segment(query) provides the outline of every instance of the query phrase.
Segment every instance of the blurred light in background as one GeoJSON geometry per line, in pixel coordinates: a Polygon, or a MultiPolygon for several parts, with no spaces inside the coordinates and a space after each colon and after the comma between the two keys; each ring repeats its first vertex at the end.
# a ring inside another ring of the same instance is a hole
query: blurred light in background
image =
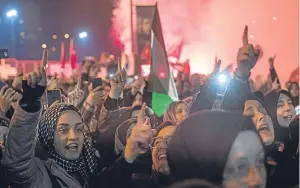
{"type": "Polygon", "coordinates": [[[55,52],[56,51],[56,47],[54,46],[51,48],[52,52],[55,52]]]}
{"type": "Polygon", "coordinates": [[[44,49],[48,47],[47,46],[46,44],[42,44],[42,48],[44,49]]]}
{"type": "Polygon", "coordinates": [[[6,16],[10,18],[11,17],[16,17],[18,14],[17,10],[13,9],[11,10],[9,10],[6,14],[6,16]]]}
{"type": "Polygon", "coordinates": [[[67,40],[70,36],[69,34],[65,34],[64,36],[67,40]]]}
{"type": "Polygon", "coordinates": [[[223,84],[227,82],[227,76],[223,74],[220,74],[218,77],[219,82],[223,84]]]}
{"type": "Polygon", "coordinates": [[[82,39],[86,38],[88,34],[86,33],[88,32],[81,32],[79,35],[80,38],[82,39]]]}
{"type": "Polygon", "coordinates": [[[57,39],[57,35],[54,34],[52,37],[55,41],[57,39]]]}

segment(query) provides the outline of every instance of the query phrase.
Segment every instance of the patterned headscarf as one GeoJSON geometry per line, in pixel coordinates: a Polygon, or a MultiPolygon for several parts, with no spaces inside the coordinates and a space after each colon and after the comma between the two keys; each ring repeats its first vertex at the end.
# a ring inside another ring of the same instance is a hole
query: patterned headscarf
{"type": "Polygon", "coordinates": [[[84,187],[87,187],[88,185],[90,175],[97,175],[97,165],[94,151],[92,147],[91,142],[86,132],[84,132],[84,145],[81,156],[76,160],[72,161],[64,159],[55,152],[54,145],[54,132],[59,118],[62,112],[69,110],[77,112],[80,116],[82,118],[81,112],[77,108],[72,105],[62,103],[58,103],[51,106],[47,109],[41,118],[39,122],[38,129],[38,133],[39,139],[41,143],[44,148],[48,153],[49,158],[53,159],[57,164],[63,168],[68,172],[79,172],[81,176],[84,181],[84,187]]]}

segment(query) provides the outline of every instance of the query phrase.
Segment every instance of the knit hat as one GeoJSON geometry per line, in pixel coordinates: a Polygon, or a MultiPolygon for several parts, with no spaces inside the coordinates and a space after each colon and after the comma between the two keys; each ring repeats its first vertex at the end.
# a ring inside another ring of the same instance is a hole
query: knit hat
{"type": "Polygon", "coordinates": [[[197,113],[187,119],[178,127],[173,135],[169,146],[168,147],[168,160],[172,176],[177,181],[194,178],[207,180],[213,183],[221,184],[223,179],[223,172],[233,143],[239,133],[246,130],[250,130],[257,133],[251,119],[240,114],[216,111],[203,112],[197,113]]]}

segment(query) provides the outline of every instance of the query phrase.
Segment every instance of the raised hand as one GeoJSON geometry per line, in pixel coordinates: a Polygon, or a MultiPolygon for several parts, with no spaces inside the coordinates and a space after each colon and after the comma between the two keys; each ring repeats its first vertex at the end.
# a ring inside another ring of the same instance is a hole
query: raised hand
{"type": "Polygon", "coordinates": [[[110,81],[111,89],[109,96],[114,99],[118,99],[123,91],[126,82],[127,76],[127,74],[125,68],[122,69],[121,63],[119,59],[118,60],[118,70],[114,75],[110,81]]]}
{"type": "Polygon", "coordinates": [[[81,79],[80,76],[77,82],[76,86],[73,91],[69,92],[68,95],[67,99],[66,100],[68,104],[72,104],[72,105],[77,107],[82,101],[84,97],[84,92],[85,91],[81,90],[81,79]]]}
{"type": "Polygon", "coordinates": [[[271,57],[268,59],[270,67],[273,68],[274,66],[274,62],[276,57],[276,53],[275,55],[271,57]]]}
{"type": "Polygon", "coordinates": [[[218,59],[217,55],[215,58],[215,62],[214,69],[212,73],[213,74],[218,74],[221,66],[221,59],[218,59]]]}
{"type": "Polygon", "coordinates": [[[17,75],[14,79],[12,85],[13,88],[21,90],[22,88],[22,81],[23,73],[23,69],[20,65],[17,70],[17,75]]]}
{"type": "Polygon", "coordinates": [[[145,112],[147,108],[145,103],[144,103],[138,117],[136,126],[132,129],[132,132],[130,136],[127,141],[125,148],[124,156],[126,161],[129,163],[135,162],[134,161],[139,154],[141,154],[146,153],[149,149],[154,137],[155,131],[154,132],[151,128],[149,117],[148,119],[147,117],[145,121],[145,112]]]}
{"type": "Polygon", "coordinates": [[[258,59],[260,54],[260,50],[258,49],[254,49],[253,45],[248,43],[248,26],[245,26],[243,36],[243,45],[239,50],[237,55],[238,71],[239,76],[243,78],[248,78],[250,74],[251,69],[256,65],[258,59]]]}
{"type": "Polygon", "coordinates": [[[47,85],[47,90],[51,90],[60,89],[60,81],[57,77],[57,73],[55,72],[53,76],[52,75],[51,79],[48,80],[47,85]]]}
{"type": "Polygon", "coordinates": [[[26,80],[28,85],[29,86],[33,88],[37,87],[36,86],[36,85],[43,86],[47,86],[46,65],[47,67],[48,59],[48,52],[49,51],[45,50],[43,51],[43,55],[41,63],[35,71],[28,74],[23,77],[23,80],[26,80]]]}
{"type": "MultiPolygon", "coordinates": [[[[46,68],[48,61],[48,51],[44,49],[41,63],[35,71],[23,76],[22,86],[23,88],[23,95],[21,101],[22,104],[37,104],[36,102],[40,100],[45,90],[47,85],[47,81],[46,68]]],[[[35,109],[26,109],[30,111],[33,110],[37,110],[35,109]]]]}
{"type": "Polygon", "coordinates": [[[8,88],[8,86],[5,86],[1,89],[0,94],[0,114],[1,116],[5,116],[11,105],[14,99],[17,97],[18,93],[12,88],[8,88]]]}
{"type": "Polygon", "coordinates": [[[97,106],[103,103],[105,99],[105,96],[104,91],[102,86],[99,86],[92,90],[86,100],[87,103],[92,106],[97,106]]]}
{"type": "Polygon", "coordinates": [[[273,90],[280,89],[280,84],[278,83],[278,79],[277,76],[272,84],[272,88],[271,89],[273,90]]]}

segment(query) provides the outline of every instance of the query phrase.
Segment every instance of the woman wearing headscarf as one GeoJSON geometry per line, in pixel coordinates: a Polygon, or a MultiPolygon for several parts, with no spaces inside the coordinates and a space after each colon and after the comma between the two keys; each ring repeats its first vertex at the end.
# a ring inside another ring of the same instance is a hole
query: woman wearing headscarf
{"type": "Polygon", "coordinates": [[[295,82],[291,82],[288,88],[288,90],[290,93],[292,97],[293,104],[296,108],[299,104],[299,84],[295,82]]]}
{"type": "Polygon", "coordinates": [[[170,175],[170,171],[168,162],[167,157],[167,149],[173,134],[176,128],[176,124],[173,123],[175,122],[169,121],[162,122],[156,130],[157,134],[153,141],[152,150],[152,164],[151,183],[151,187],[164,187],[172,183],[173,181],[171,176],[170,175]]]}
{"type": "Polygon", "coordinates": [[[253,125],[252,120],[240,114],[225,112],[211,111],[209,112],[201,112],[191,116],[178,127],[174,133],[168,147],[168,154],[167,154],[171,175],[174,181],[181,181],[185,179],[202,179],[221,186],[225,188],[240,187],[255,187],[264,188],[266,184],[265,153],[263,144],[253,125]]]}
{"type": "Polygon", "coordinates": [[[186,119],[187,115],[187,109],[188,105],[183,101],[175,101],[171,103],[170,103],[165,112],[164,115],[163,121],[171,121],[173,122],[177,125],[179,125],[182,121],[186,119]]]}
{"type": "Polygon", "coordinates": [[[274,129],[272,121],[266,110],[264,106],[263,99],[263,94],[260,92],[256,92],[253,94],[249,94],[244,104],[244,108],[243,115],[251,118],[253,123],[263,142],[266,147],[272,145],[274,141],[274,129]]]}
{"type": "Polygon", "coordinates": [[[299,173],[299,169],[297,163],[297,159],[294,159],[292,155],[288,152],[291,145],[291,140],[289,126],[295,116],[295,111],[294,107],[292,103],[292,97],[288,91],[279,89],[270,91],[265,95],[264,99],[264,103],[267,110],[272,120],[274,127],[275,137],[275,141],[272,147],[268,147],[268,156],[274,160],[273,169],[268,180],[268,187],[272,188],[275,187],[284,187],[288,188],[290,187],[294,187],[298,181],[299,173]]]}
{"type": "MultiPolygon", "coordinates": [[[[5,145],[8,132],[9,128],[10,120],[4,117],[1,117],[0,115],[0,162],[1,160],[5,149],[5,145]]],[[[6,170],[0,165],[0,179],[1,179],[0,183],[0,187],[3,188],[7,188],[9,186],[8,183],[9,182],[8,179],[6,170]]]]}
{"type": "Polygon", "coordinates": [[[91,147],[90,142],[81,115],[77,108],[71,105],[61,104],[56,104],[47,109],[40,120],[40,115],[42,110],[41,99],[46,87],[47,81],[45,68],[47,63],[47,51],[45,50],[43,54],[42,67],[40,71],[36,71],[25,76],[22,85],[24,93],[17,107],[11,122],[3,159],[1,164],[6,167],[12,183],[13,187],[38,187],[50,188],[52,187],[85,188],[97,186],[103,187],[122,183],[119,178],[126,172],[129,163],[133,163],[138,154],[143,149],[140,145],[146,146],[150,141],[152,136],[151,126],[146,125],[141,125],[134,130],[127,145],[123,155],[110,167],[102,170],[101,177],[97,172],[101,170],[100,165],[96,163],[95,153],[91,147]],[[34,156],[34,149],[36,132],[38,123],[39,137],[41,144],[48,152],[49,160],[43,161],[34,156]],[[114,180],[110,181],[112,177],[114,180]]]}
{"type": "Polygon", "coordinates": [[[283,143],[288,142],[290,140],[288,127],[292,120],[295,116],[295,109],[292,103],[292,97],[290,93],[288,91],[278,89],[280,90],[273,90],[268,92],[265,96],[265,106],[272,120],[274,125],[275,135],[275,140],[283,143]]]}

